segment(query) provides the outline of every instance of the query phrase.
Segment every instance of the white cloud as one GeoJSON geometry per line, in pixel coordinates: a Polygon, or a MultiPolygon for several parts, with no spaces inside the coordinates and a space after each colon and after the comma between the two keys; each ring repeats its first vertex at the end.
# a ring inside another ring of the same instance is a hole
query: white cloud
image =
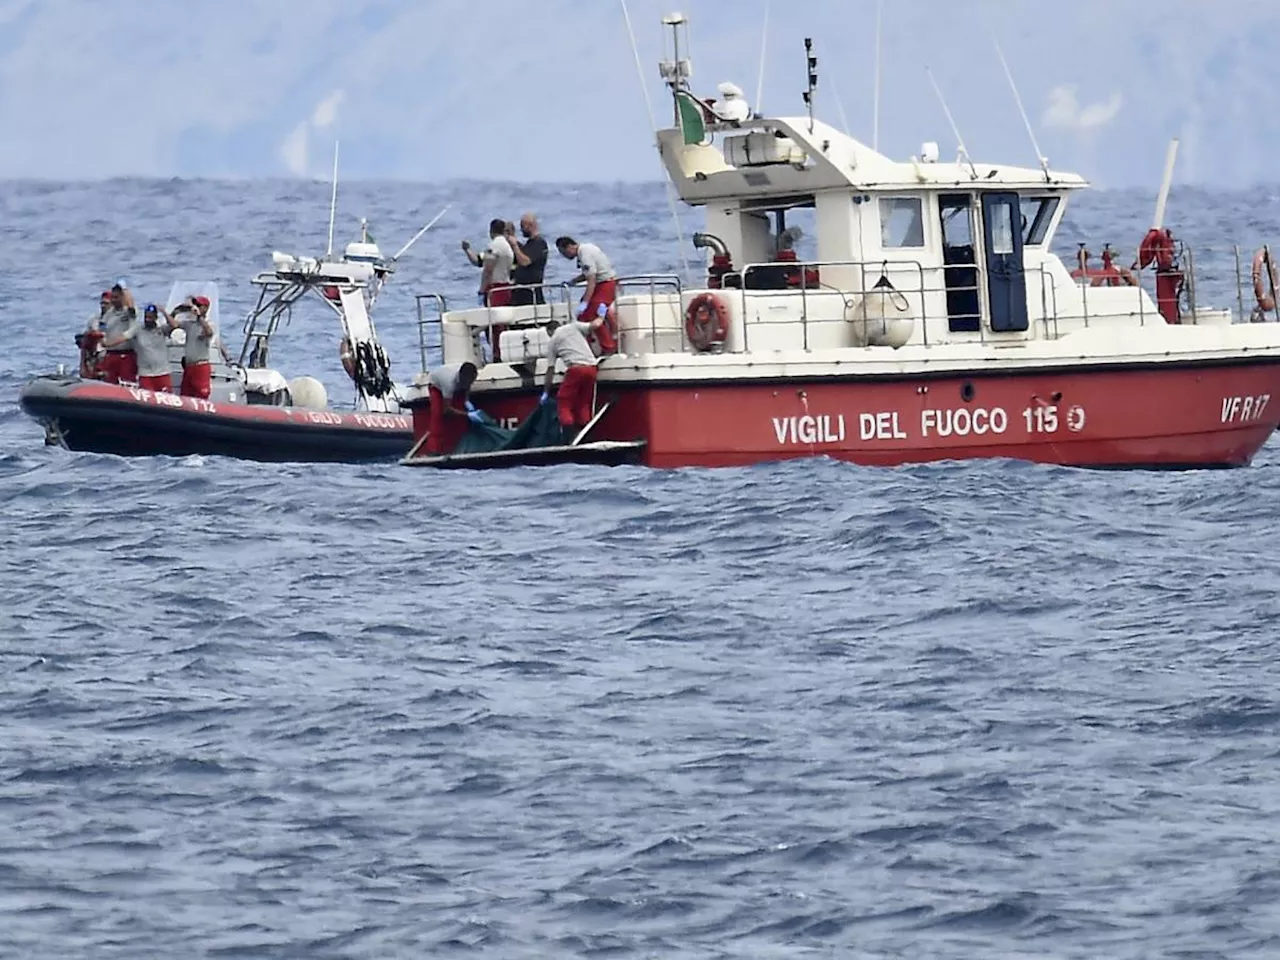
{"type": "Polygon", "coordinates": [[[345,92],[341,89],[337,89],[319,102],[314,109],[311,120],[312,124],[317,130],[326,129],[334,124],[337,118],[338,110],[345,97],[345,92]]]}
{"type": "Polygon", "coordinates": [[[281,145],[279,150],[280,156],[289,172],[295,176],[300,177],[306,176],[308,172],[309,134],[307,122],[298,124],[281,145]]]}
{"type": "Polygon", "coordinates": [[[1113,92],[1107,100],[1081,107],[1077,97],[1076,86],[1067,84],[1054,87],[1049,94],[1049,103],[1041,120],[1046,127],[1072,130],[1081,133],[1102,128],[1115,119],[1123,105],[1123,97],[1119,91],[1113,92]]]}

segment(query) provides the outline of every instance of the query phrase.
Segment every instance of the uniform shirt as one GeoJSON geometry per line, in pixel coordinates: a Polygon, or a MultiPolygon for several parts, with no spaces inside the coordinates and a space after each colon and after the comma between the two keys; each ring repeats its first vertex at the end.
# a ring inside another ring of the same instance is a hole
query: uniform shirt
{"type": "Polygon", "coordinates": [[[457,391],[462,363],[453,363],[439,366],[430,371],[427,380],[428,385],[437,388],[446,400],[452,400],[457,391]]]}
{"type": "Polygon", "coordinates": [[[161,376],[170,373],[169,356],[169,335],[167,326],[158,323],[150,326],[143,323],[134,325],[128,334],[131,340],[136,356],[139,376],[161,376]]]}
{"type": "MultiPolygon", "coordinates": [[[[101,320],[104,333],[104,340],[108,342],[127,335],[129,331],[136,323],[136,317],[130,314],[128,308],[119,308],[111,307],[101,320]]],[[[114,351],[127,352],[133,349],[131,342],[127,342],[119,346],[110,348],[114,351]]]]}
{"type": "Polygon", "coordinates": [[[491,238],[486,254],[486,259],[492,259],[494,263],[491,275],[491,283],[498,284],[506,284],[511,282],[511,271],[514,260],[514,253],[509,242],[504,235],[491,238]]]}
{"type": "Polygon", "coordinates": [[[578,245],[577,264],[580,271],[587,277],[594,275],[597,282],[601,282],[616,279],[616,275],[608,259],[598,246],[590,243],[582,243],[578,245]]]}
{"type": "Polygon", "coordinates": [[[213,337],[206,337],[196,314],[192,312],[183,312],[179,325],[185,332],[184,359],[187,364],[204,363],[210,362],[212,342],[216,339],[217,331],[211,321],[207,321],[213,330],[213,337]]]}
{"type": "Polygon", "coordinates": [[[534,236],[521,245],[521,250],[531,262],[528,266],[515,266],[512,271],[512,280],[519,285],[541,285],[544,281],[544,276],[548,258],[548,244],[542,236],[534,236]]]}
{"type": "Polygon", "coordinates": [[[591,332],[591,325],[577,320],[560,325],[549,338],[544,354],[548,362],[554,365],[557,359],[564,361],[566,367],[588,365],[595,366],[597,359],[586,339],[586,334],[591,332]]]}

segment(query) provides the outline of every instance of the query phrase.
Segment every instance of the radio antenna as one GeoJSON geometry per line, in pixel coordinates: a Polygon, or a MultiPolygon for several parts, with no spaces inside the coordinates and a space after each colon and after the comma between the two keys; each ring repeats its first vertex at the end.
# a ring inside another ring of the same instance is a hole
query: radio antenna
{"type": "Polygon", "coordinates": [[[882,0],[877,0],[876,12],[874,93],[873,98],[873,150],[878,151],[878,142],[881,90],[881,37],[882,15],[882,0]]]}
{"type": "Polygon", "coordinates": [[[763,115],[761,107],[764,83],[767,43],[769,26],[770,0],[766,0],[765,5],[762,31],[758,77],[755,102],[756,113],[763,115]]]}
{"type": "Polygon", "coordinates": [[[803,95],[803,99],[807,108],[809,124],[809,133],[812,134],[814,130],[814,104],[813,99],[818,80],[817,71],[817,58],[812,54],[813,39],[805,37],[804,42],[807,66],[807,87],[803,95]]]}
{"type": "Polygon", "coordinates": [[[338,180],[338,141],[335,140],[331,203],[328,233],[328,247],[326,255],[326,260],[333,255],[333,240],[336,211],[336,203],[338,180]]]}
{"type": "Polygon", "coordinates": [[[960,154],[968,165],[972,180],[978,179],[976,169],[971,159],[959,130],[930,68],[926,66],[925,69],[931,84],[937,96],[957,142],[960,154]]]}
{"type": "Polygon", "coordinates": [[[1048,160],[1041,151],[1034,133],[1033,128],[1022,102],[1015,82],[994,29],[988,23],[988,28],[999,59],[1011,89],[1016,104],[1036,155],[1039,164],[1045,176],[1046,182],[1051,182],[1051,177],[1048,160]]]}

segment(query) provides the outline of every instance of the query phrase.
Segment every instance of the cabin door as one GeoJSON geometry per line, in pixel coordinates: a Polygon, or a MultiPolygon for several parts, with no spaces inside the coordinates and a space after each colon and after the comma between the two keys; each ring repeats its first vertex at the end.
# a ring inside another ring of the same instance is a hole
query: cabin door
{"type": "Polygon", "coordinates": [[[1013,193],[987,193],[982,195],[982,211],[985,240],[988,304],[991,330],[1000,332],[1027,330],[1029,326],[1019,196],[1013,193]]]}

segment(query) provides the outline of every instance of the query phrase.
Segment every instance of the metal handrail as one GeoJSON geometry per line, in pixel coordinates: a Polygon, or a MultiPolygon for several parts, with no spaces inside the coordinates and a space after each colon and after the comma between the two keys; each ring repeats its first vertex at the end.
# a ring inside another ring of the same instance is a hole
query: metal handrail
{"type": "MultiPolygon", "coordinates": [[[[746,264],[737,274],[741,279],[740,293],[743,319],[743,350],[749,350],[747,308],[747,294],[782,294],[800,292],[803,349],[809,350],[808,323],[808,297],[813,296],[841,296],[847,308],[857,298],[865,297],[878,288],[866,286],[866,272],[872,271],[887,279],[893,274],[908,271],[914,272],[917,279],[914,286],[894,287],[899,294],[918,298],[923,342],[928,345],[929,311],[926,295],[959,291],[971,291],[981,295],[983,272],[979,264],[943,264],[926,266],[917,259],[880,259],[871,261],[838,260],[820,261],[769,261],[746,264]],[[846,290],[819,282],[816,294],[811,292],[814,288],[808,283],[807,270],[824,267],[851,268],[863,271],[860,289],[846,290]],[[745,279],[752,270],[775,269],[780,267],[798,272],[799,281],[795,286],[773,289],[749,288],[745,279]],[[925,271],[941,271],[954,266],[974,269],[978,281],[972,286],[949,286],[944,282],[936,286],[925,283],[925,271]]],[[[986,340],[979,313],[953,316],[947,311],[948,320],[974,319],[978,322],[979,338],[986,340]]],[[[769,321],[758,321],[754,324],[760,325],[769,321]]]]}
{"type": "Polygon", "coordinates": [[[436,314],[435,318],[441,329],[440,343],[443,351],[443,325],[442,318],[447,309],[447,300],[443,294],[435,293],[415,294],[415,306],[419,336],[420,364],[421,372],[428,372],[426,328],[430,318],[423,318],[423,301],[430,301],[436,304],[436,314]]]}

